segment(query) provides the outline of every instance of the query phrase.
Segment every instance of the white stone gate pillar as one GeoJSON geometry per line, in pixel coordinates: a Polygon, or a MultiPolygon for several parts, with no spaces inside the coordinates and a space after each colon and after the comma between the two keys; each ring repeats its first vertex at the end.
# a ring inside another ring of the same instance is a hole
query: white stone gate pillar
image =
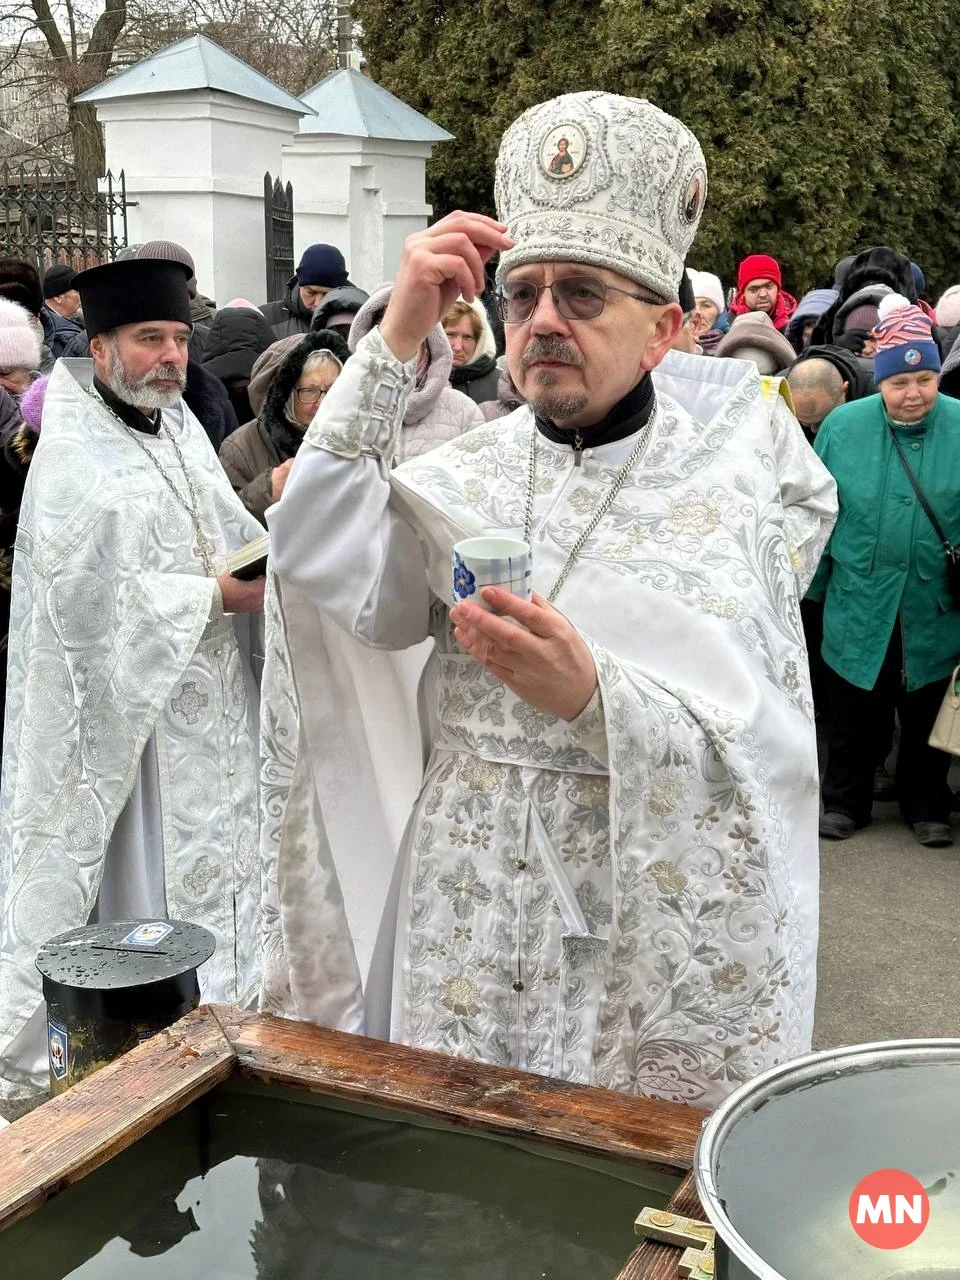
{"type": "Polygon", "coordinates": [[[353,282],[368,291],[394,276],[405,236],[426,226],[433,210],[425,199],[425,167],[435,145],[453,137],[353,68],[333,72],[302,97],[313,113],[302,118],[298,135],[283,148],[283,178],[293,185],[295,252],[297,259],[309,243],[332,243],[342,250],[353,282]]]}
{"type": "Polygon", "coordinates": [[[266,299],[263,184],[264,173],[280,174],[283,146],[295,136],[299,120],[312,109],[206,38],[196,36],[181,40],[79,96],[78,101],[94,102],[105,133],[106,163],[115,175],[125,171],[127,199],[136,203],[128,212],[128,236],[131,243],[164,238],[183,244],[195,259],[199,289],[221,304],[238,294],[259,303],[266,299]]]}

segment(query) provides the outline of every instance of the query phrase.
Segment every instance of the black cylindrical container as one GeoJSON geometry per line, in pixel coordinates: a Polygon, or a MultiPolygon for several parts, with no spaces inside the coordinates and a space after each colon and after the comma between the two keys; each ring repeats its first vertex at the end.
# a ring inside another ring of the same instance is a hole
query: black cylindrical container
{"type": "Polygon", "coordinates": [[[215,938],[206,928],[180,921],[144,920],[90,925],[64,933],[45,944],[37,958],[47,1009],[51,1092],[56,1095],[196,1008],[199,1002],[198,967],[214,953],[215,938]]]}

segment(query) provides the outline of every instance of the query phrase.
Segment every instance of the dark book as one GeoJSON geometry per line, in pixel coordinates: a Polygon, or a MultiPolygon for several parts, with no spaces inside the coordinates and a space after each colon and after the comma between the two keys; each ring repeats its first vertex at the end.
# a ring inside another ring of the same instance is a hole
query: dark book
{"type": "Polygon", "coordinates": [[[269,547],[269,534],[265,533],[259,538],[228,554],[226,563],[228,573],[238,579],[248,581],[264,576],[266,572],[269,547]]]}

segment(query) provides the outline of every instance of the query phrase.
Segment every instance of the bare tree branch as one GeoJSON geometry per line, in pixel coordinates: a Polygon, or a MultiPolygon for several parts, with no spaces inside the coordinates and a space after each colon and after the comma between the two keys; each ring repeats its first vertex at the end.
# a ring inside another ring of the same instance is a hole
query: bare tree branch
{"type": "Polygon", "coordinates": [[[15,134],[32,136],[34,146],[69,133],[73,158],[82,181],[92,184],[103,165],[102,139],[93,108],[73,101],[78,93],[106,78],[117,67],[131,64],[186,35],[203,33],[294,94],[299,94],[335,65],[337,0],[273,0],[88,0],[0,0],[0,98],[4,107],[4,122],[15,134]]]}

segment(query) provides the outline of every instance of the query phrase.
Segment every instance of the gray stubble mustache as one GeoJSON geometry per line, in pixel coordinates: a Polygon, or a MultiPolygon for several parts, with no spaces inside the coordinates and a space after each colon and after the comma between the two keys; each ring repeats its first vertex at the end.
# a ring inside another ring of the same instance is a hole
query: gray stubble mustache
{"type": "Polygon", "coordinates": [[[521,367],[525,371],[533,364],[542,360],[547,360],[567,363],[579,369],[583,367],[583,359],[577,350],[567,345],[557,338],[544,337],[533,339],[528,345],[521,358],[521,367]]]}

